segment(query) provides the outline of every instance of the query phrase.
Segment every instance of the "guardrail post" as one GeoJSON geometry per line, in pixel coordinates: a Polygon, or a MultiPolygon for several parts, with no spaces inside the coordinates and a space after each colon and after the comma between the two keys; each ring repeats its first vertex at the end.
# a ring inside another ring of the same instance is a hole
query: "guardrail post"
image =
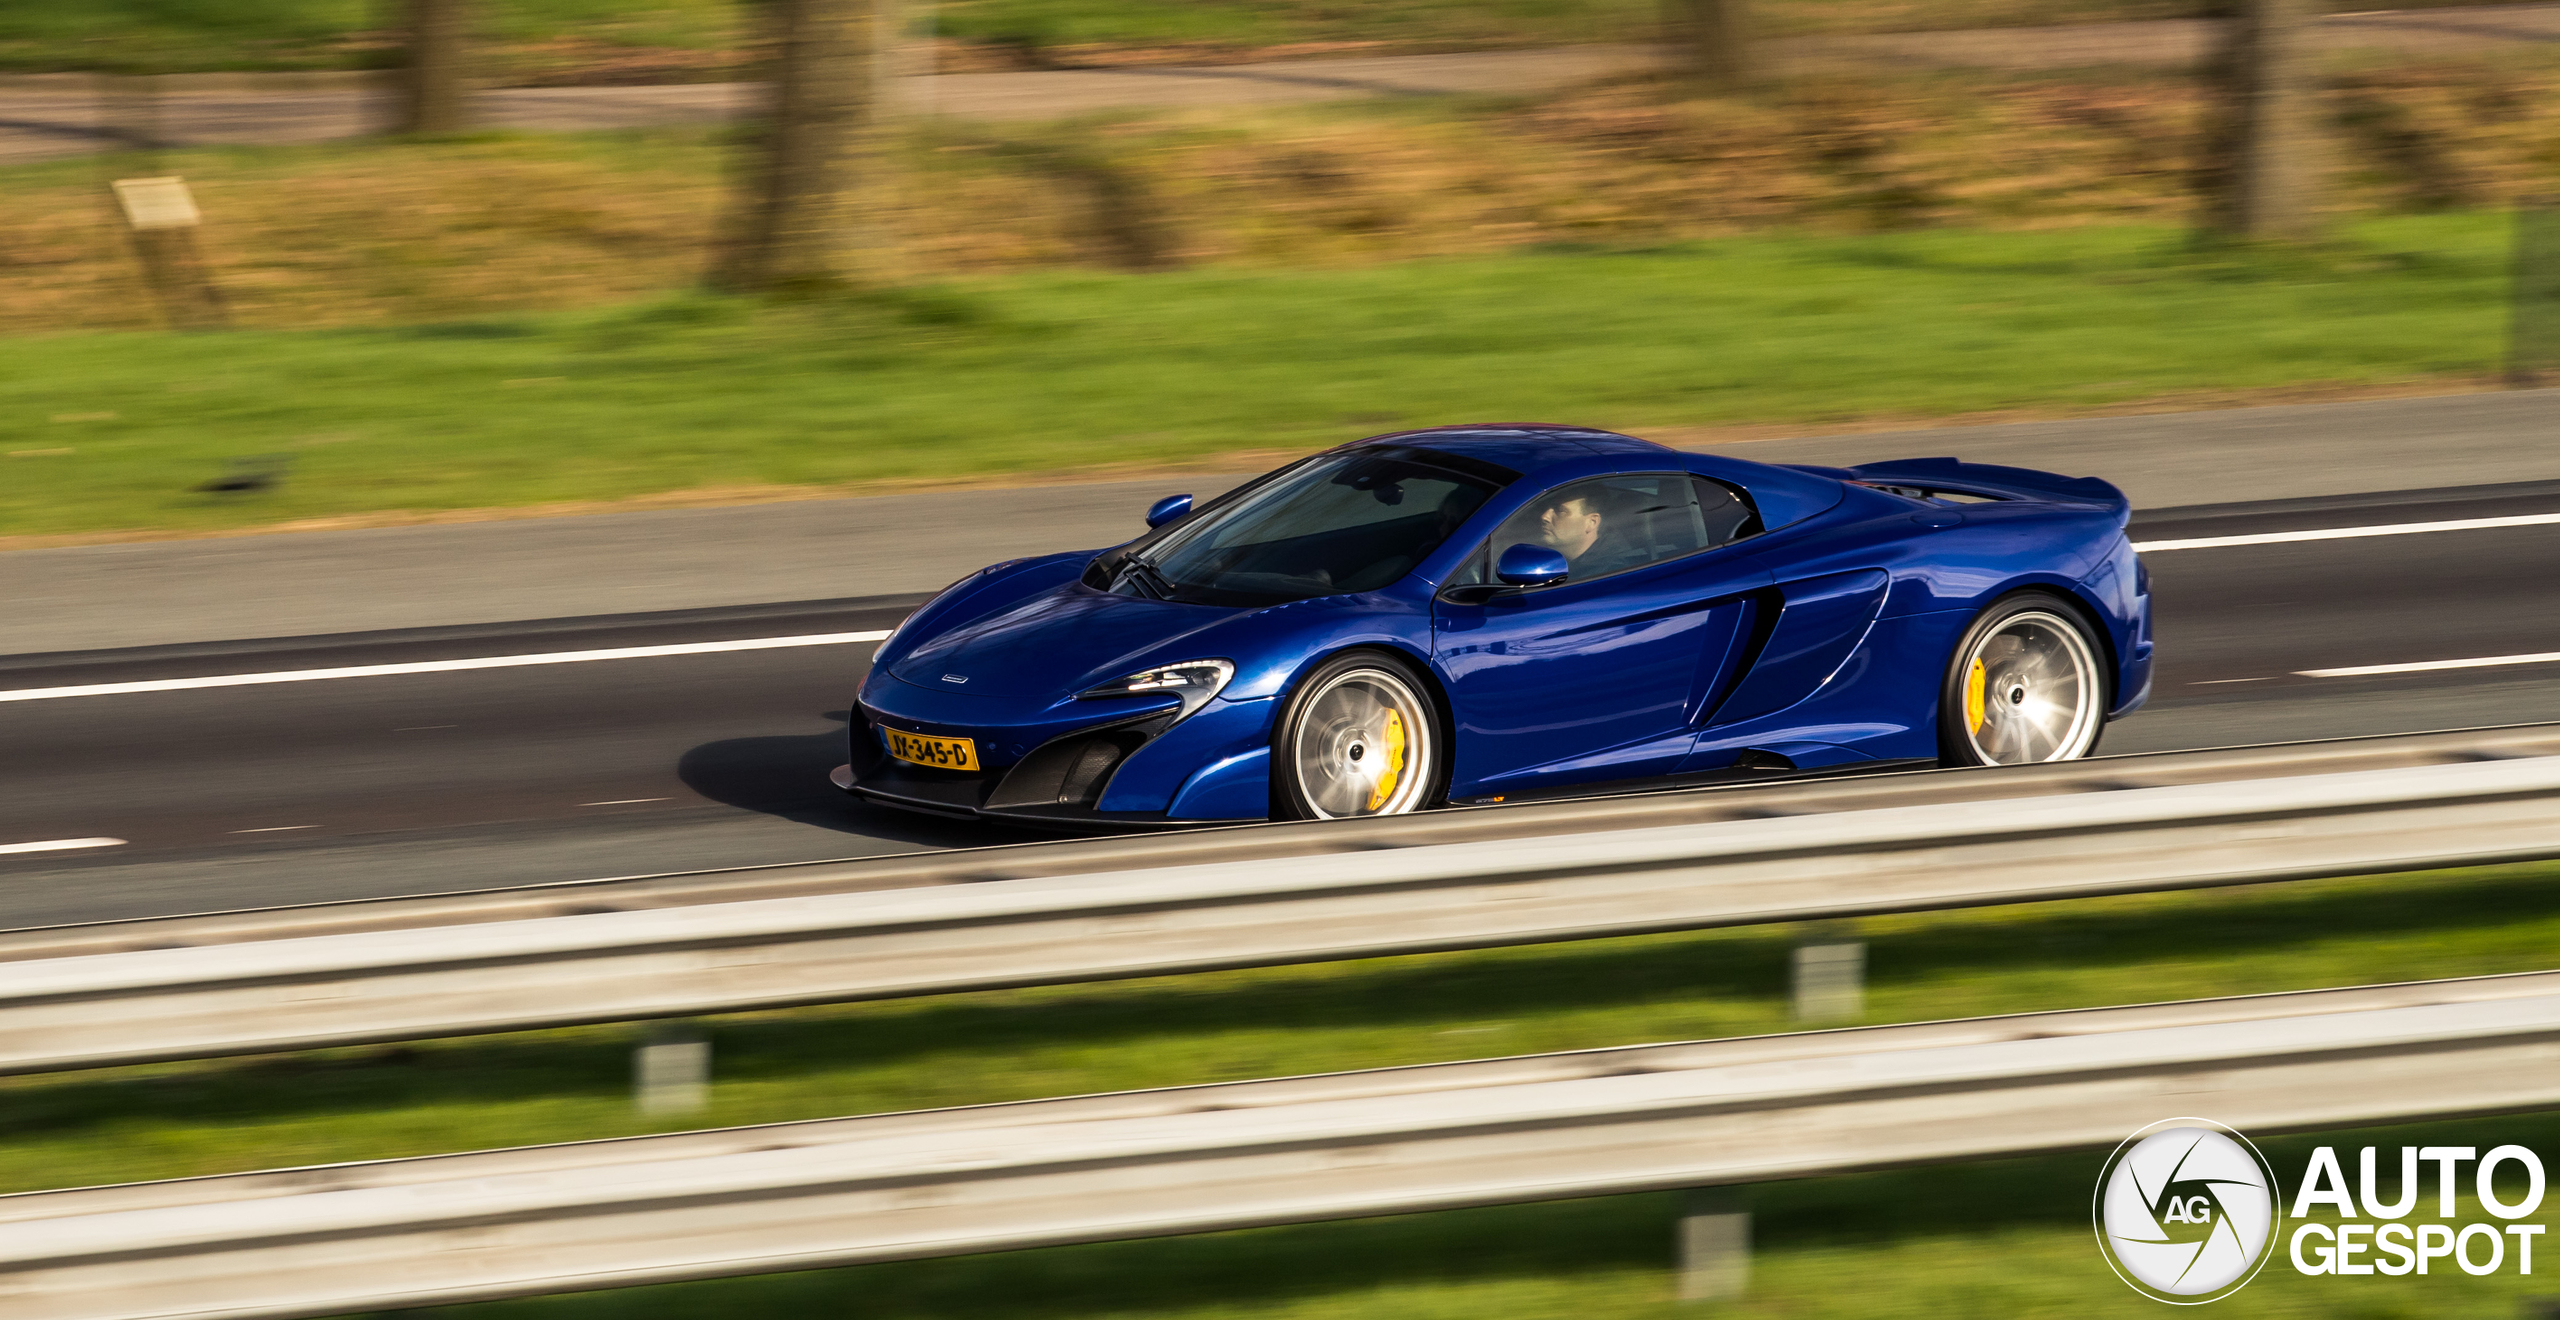
{"type": "Polygon", "coordinates": [[[1851,938],[1855,930],[1847,924],[1821,923],[1804,928],[1804,942],[1793,949],[1791,960],[1791,994],[1794,1017],[1803,1022],[1848,1021],[1863,1017],[1864,943],[1851,938]]]}
{"type": "Polygon", "coordinates": [[[678,1020],[654,1023],[634,1057],[634,1086],[636,1106],[643,1114],[672,1114],[698,1111],[707,1105],[711,1045],[698,1025],[678,1020]]]}
{"type": "Polygon", "coordinates": [[[1683,1301],[1725,1300],[1742,1296],[1747,1289],[1750,1259],[1750,1215],[1739,1189],[1721,1186],[1688,1190],[1678,1228],[1678,1273],[1676,1296],[1683,1301]]]}

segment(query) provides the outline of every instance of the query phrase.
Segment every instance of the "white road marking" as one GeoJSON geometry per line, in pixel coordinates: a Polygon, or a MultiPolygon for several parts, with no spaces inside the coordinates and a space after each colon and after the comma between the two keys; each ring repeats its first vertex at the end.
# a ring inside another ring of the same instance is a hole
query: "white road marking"
{"type": "Polygon", "coordinates": [[[2301,676],[2320,677],[2351,677],[2428,671],[2548,663],[2560,663],[2560,652],[2528,654],[2322,669],[2296,672],[2301,676]]]}
{"type": "Polygon", "coordinates": [[[17,854],[121,846],[127,843],[125,839],[106,837],[90,837],[9,844],[0,844],[0,854],[17,854]]]}
{"type": "Polygon", "coordinates": [[[311,829],[317,827],[309,825],[298,825],[278,827],[262,827],[230,831],[235,834],[294,831],[311,829]]]}
{"type": "Polygon", "coordinates": [[[0,702],[189,690],[348,678],[374,677],[600,661],[875,642],[885,639],[890,630],[741,639],[725,641],[474,658],[451,660],[211,676],[0,691],[0,702]]]}
{"type": "Polygon", "coordinates": [[[2560,512],[2502,517],[2323,529],[2291,532],[2139,542],[2133,548],[2142,553],[2176,550],[2271,544],[2466,530],[2560,524],[2560,512]]]}
{"type": "Polygon", "coordinates": [[[582,806],[624,805],[669,801],[673,799],[663,797],[651,798],[612,800],[582,803],[582,806]]]}
{"type": "Polygon", "coordinates": [[[2219,680],[2210,680],[2193,682],[2189,685],[2216,685],[2245,683],[2265,681],[2274,681],[2272,676],[2219,680]]]}

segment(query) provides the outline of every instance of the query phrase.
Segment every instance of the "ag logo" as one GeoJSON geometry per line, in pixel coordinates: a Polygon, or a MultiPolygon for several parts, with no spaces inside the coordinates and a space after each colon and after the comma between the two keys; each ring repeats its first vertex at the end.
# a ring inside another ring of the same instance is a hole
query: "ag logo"
{"type": "Polygon", "coordinates": [[[2109,1263],[2129,1285],[2158,1300],[2187,1306],[2216,1300],[2244,1286],[2266,1259],[2277,1232],[2279,1213],[2272,1170],[2261,1154],[2238,1131],[2204,1119],[2175,1118],[2141,1128],[2116,1149],[2100,1175],[2094,1209],[2097,1237],[2109,1263]]]}

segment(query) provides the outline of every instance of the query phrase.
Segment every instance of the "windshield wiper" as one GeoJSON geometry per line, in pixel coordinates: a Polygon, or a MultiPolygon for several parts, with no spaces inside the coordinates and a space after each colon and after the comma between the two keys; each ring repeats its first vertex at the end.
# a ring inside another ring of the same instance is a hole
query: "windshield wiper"
{"type": "Polygon", "coordinates": [[[1145,595],[1154,599],[1171,601],[1174,597],[1176,589],[1173,583],[1153,564],[1135,554],[1124,557],[1121,580],[1135,583],[1145,595]]]}

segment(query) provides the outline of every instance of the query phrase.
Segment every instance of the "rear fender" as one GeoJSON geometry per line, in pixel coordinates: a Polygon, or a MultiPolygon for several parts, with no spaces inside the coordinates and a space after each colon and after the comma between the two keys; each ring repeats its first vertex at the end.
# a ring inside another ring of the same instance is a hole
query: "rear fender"
{"type": "Polygon", "coordinates": [[[2149,696],[2153,669],[2154,645],[2148,576],[2129,540],[2120,537],[2099,564],[2079,585],[2079,596],[2091,603],[2113,653],[2115,675],[2109,719],[2119,718],[2140,707],[2149,696]]]}
{"type": "Polygon", "coordinates": [[[1971,617],[1970,611],[1944,611],[1924,614],[1880,617],[1866,631],[1865,639],[1827,683],[1790,707],[1748,719],[1714,724],[1701,731],[1680,773],[1729,769],[1744,750],[1776,750],[1801,768],[1834,762],[1807,750],[1805,744],[1820,744],[1862,757],[1882,760],[1929,759],[1937,755],[1936,698],[1945,658],[1971,617]]]}
{"type": "Polygon", "coordinates": [[[1766,716],[1794,705],[1830,681],[1870,629],[1885,602],[1892,578],[1885,570],[1869,568],[1786,582],[1778,589],[1782,600],[1773,625],[1737,684],[1709,717],[1714,724],[1728,724],[1766,716]]]}
{"type": "MultiPolygon", "coordinates": [[[[2150,657],[2146,627],[2112,607],[2099,593],[2112,590],[2105,567],[2084,583],[2042,574],[2021,577],[1983,595],[1982,609],[2018,591],[2032,590],[2059,597],[2077,609],[2103,642],[2100,658],[2105,665],[2110,702],[2109,719],[2131,712],[2148,694],[2150,657]]],[[[1982,610],[1967,611],[1968,617],[1978,617],[1982,610]]],[[[2138,619],[2147,622],[2147,605],[2138,619]]],[[[1941,664],[1952,661],[1952,649],[1941,664]]]]}

